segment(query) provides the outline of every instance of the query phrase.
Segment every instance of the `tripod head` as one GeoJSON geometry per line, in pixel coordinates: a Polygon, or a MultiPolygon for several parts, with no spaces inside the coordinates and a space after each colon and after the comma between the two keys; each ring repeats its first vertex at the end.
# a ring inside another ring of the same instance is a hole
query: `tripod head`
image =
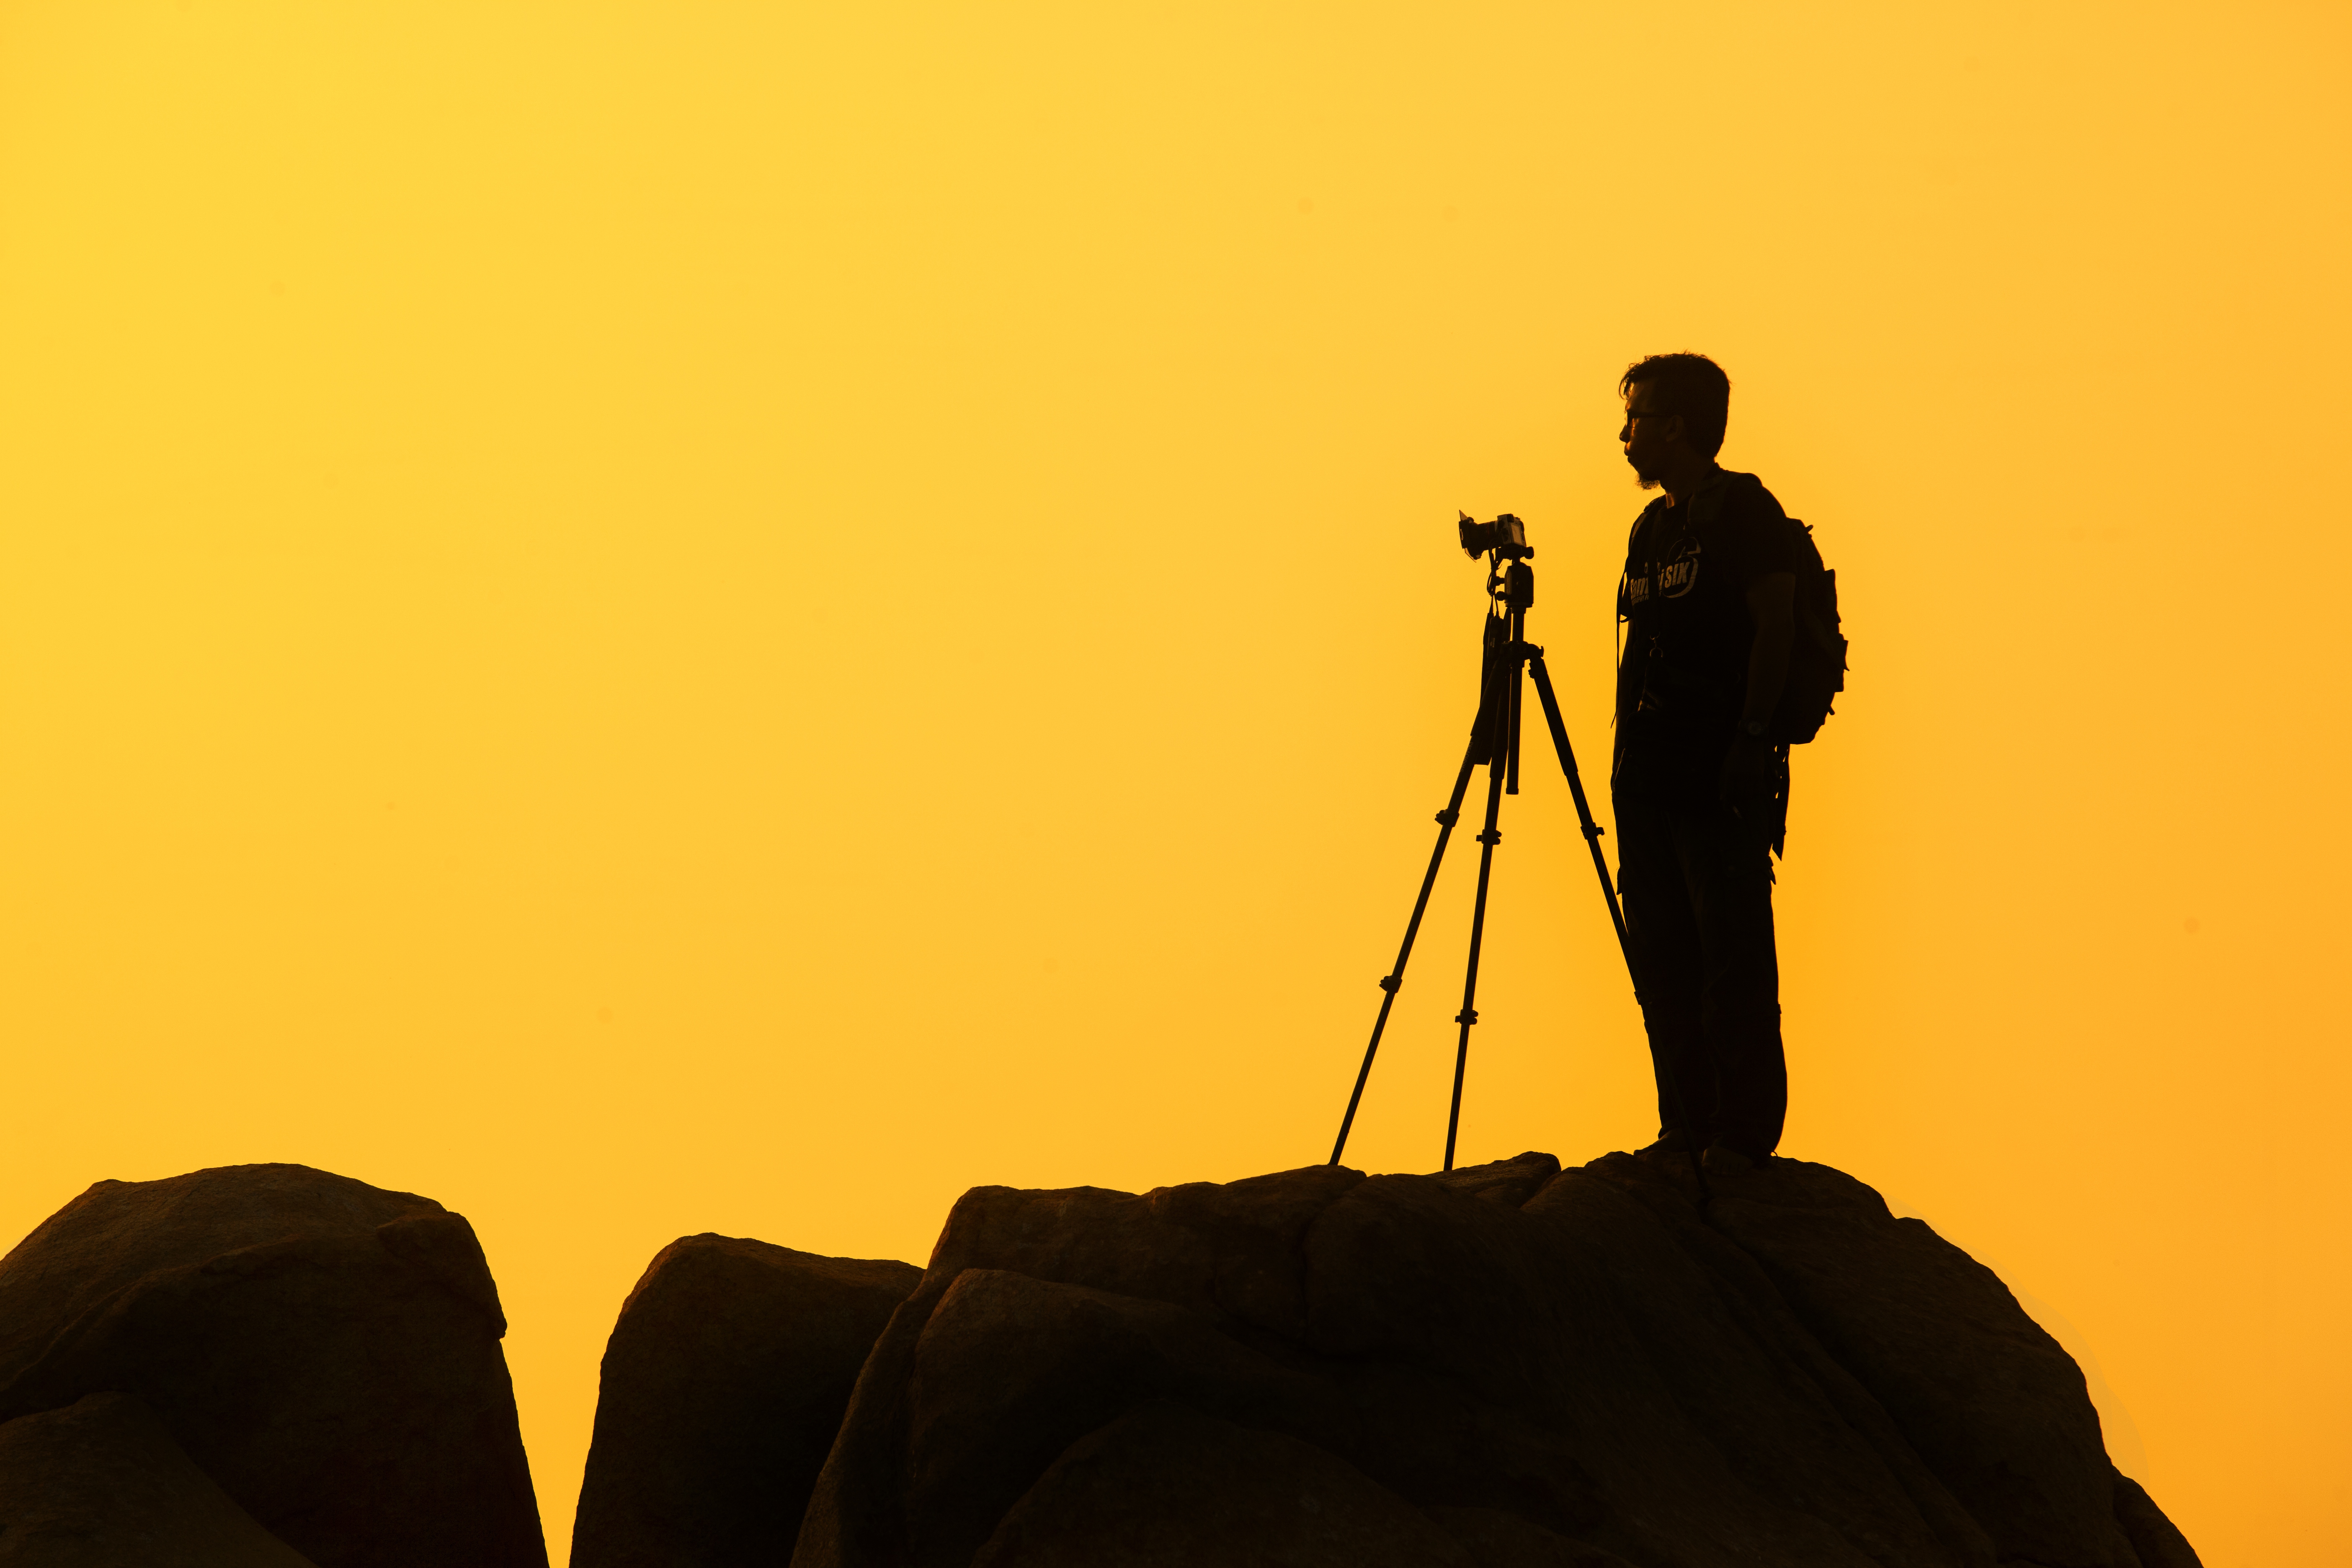
{"type": "Polygon", "coordinates": [[[1523,622],[1524,614],[1532,605],[1534,594],[1533,569],[1521,559],[1504,560],[1498,553],[1489,561],[1487,591],[1504,617],[1523,622]]]}

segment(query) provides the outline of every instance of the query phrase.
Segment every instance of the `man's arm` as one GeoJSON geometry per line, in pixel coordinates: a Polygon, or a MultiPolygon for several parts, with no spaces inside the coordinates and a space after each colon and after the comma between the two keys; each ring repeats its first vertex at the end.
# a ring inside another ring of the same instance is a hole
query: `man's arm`
{"type": "Polygon", "coordinates": [[[1769,732],[1750,733],[1751,721],[1769,728],[1786,681],[1794,636],[1794,574],[1769,573],[1749,586],[1747,600],[1756,629],[1749,658],[1748,689],[1739,728],[1723,764],[1718,788],[1724,803],[1737,809],[1742,801],[1774,793],[1778,787],[1777,762],[1769,732]]]}
{"type": "Polygon", "coordinates": [[[1785,686],[1794,637],[1794,574],[1786,571],[1766,574],[1748,588],[1746,598],[1756,629],[1748,663],[1748,689],[1742,713],[1741,735],[1747,735],[1750,722],[1770,724],[1785,686]]]}

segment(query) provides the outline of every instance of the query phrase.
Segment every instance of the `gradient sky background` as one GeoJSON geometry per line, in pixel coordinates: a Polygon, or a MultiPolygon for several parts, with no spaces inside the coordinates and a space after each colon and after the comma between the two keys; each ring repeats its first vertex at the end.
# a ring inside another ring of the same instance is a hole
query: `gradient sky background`
{"type": "MultiPolygon", "coordinates": [[[[0,3],[0,1028],[7,1065],[0,1237],[17,1237],[92,1181],[285,1159],[434,1196],[471,1217],[492,1258],[550,1544],[562,1563],[613,1313],[660,1245],[703,1229],[916,1262],[969,1184],[1149,1186],[1301,1165],[1325,1156],[1474,701],[1481,575],[1450,542],[1455,508],[1529,520],[1549,659],[1587,762],[1605,759],[1612,591],[1636,494],[1616,448],[1615,374],[1645,352],[1703,349],[1735,380],[1727,465],[1761,473],[1838,567],[1855,665],[1849,699],[1799,767],[1780,902],[1794,1106],[1783,1152],[1848,1169],[1996,1268],[2091,1373],[2113,1448],[2218,1568],[2352,1562],[2347,1117],[2347,244],[2352,26],[2342,5],[972,5],[0,3]]],[[[1506,816],[1462,1158],[1544,1148],[1576,1162],[1650,1136],[1640,1029],[1558,776],[1539,761],[1506,816]]],[[[1373,1170],[1437,1165],[1469,879],[1446,879],[1349,1153],[1373,1170]]]]}

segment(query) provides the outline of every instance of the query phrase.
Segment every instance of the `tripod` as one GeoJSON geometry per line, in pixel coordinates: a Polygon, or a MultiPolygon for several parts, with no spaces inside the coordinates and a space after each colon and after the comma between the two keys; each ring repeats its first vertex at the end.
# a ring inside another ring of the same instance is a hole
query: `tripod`
{"type": "MultiPolygon", "coordinates": [[[[1339,1164],[1475,769],[1485,765],[1488,778],[1479,863],[1452,1089],[1444,1169],[1453,1170],[1471,1028],[1478,1020],[1475,1005],[1486,915],[1502,796],[1517,794],[1523,669],[1533,679],[1625,962],[1639,996],[1640,982],[1616,889],[1599,842],[1603,831],[1593,819],[1541,648],[1525,640],[1525,620],[1534,598],[1533,548],[1506,534],[1487,548],[1489,603],[1483,627],[1480,700],[1469,743],[1445,808],[1436,815],[1439,833],[1393,967],[1378,984],[1384,994],[1329,1163],[1339,1164]]],[[[1671,1064],[1660,1061],[1659,1074],[1680,1125],[1692,1128],[1671,1064]]],[[[1703,1207],[1709,1194],[1695,1142],[1690,1153],[1703,1207]]],[[[1472,526],[1465,517],[1465,540],[1472,526]]]]}

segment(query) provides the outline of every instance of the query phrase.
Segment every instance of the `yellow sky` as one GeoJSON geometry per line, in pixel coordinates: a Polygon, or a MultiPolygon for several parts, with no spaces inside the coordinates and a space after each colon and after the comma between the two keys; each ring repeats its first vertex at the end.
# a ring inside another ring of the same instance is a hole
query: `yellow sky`
{"type": "MultiPolygon", "coordinates": [[[[1611,595],[1635,493],[1615,447],[1615,374],[1645,352],[1703,349],[1735,380],[1727,465],[1761,473],[1837,566],[1855,662],[1850,697],[1800,767],[1780,908],[1795,1153],[1852,1170],[1996,1267],[2094,1370],[2114,1447],[2218,1567],[2345,1561],[2347,1352],[2344,682],[2347,16],[2339,5],[1036,6],[16,2],[0,6],[0,1027],[8,1071],[0,1231],[16,1237],[92,1180],[283,1158],[432,1195],[471,1216],[492,1255],[550,1542],[562,1562],[611,1316],[658,1246],[701,1229],[916,1262],[962,1187],[1222,1180],[1324,1156],[1470,715],[1481,577],[1449,542],[1455,508],[1528,518],[1540,581],[1534,618],[1587,759],[1605,758],[1611,595]]],[[[1465,1163],[1541,1147],[1575,1161],[1648,1137],[1640,1030],[1558,777],[1539,764],[1507,813],[1462,1140],[1465,1163]]],[[[1444,885],[1349,1153],[1373,1169],[1438,1163],[1469,876],[1465,856],[1444,885]]]]}

